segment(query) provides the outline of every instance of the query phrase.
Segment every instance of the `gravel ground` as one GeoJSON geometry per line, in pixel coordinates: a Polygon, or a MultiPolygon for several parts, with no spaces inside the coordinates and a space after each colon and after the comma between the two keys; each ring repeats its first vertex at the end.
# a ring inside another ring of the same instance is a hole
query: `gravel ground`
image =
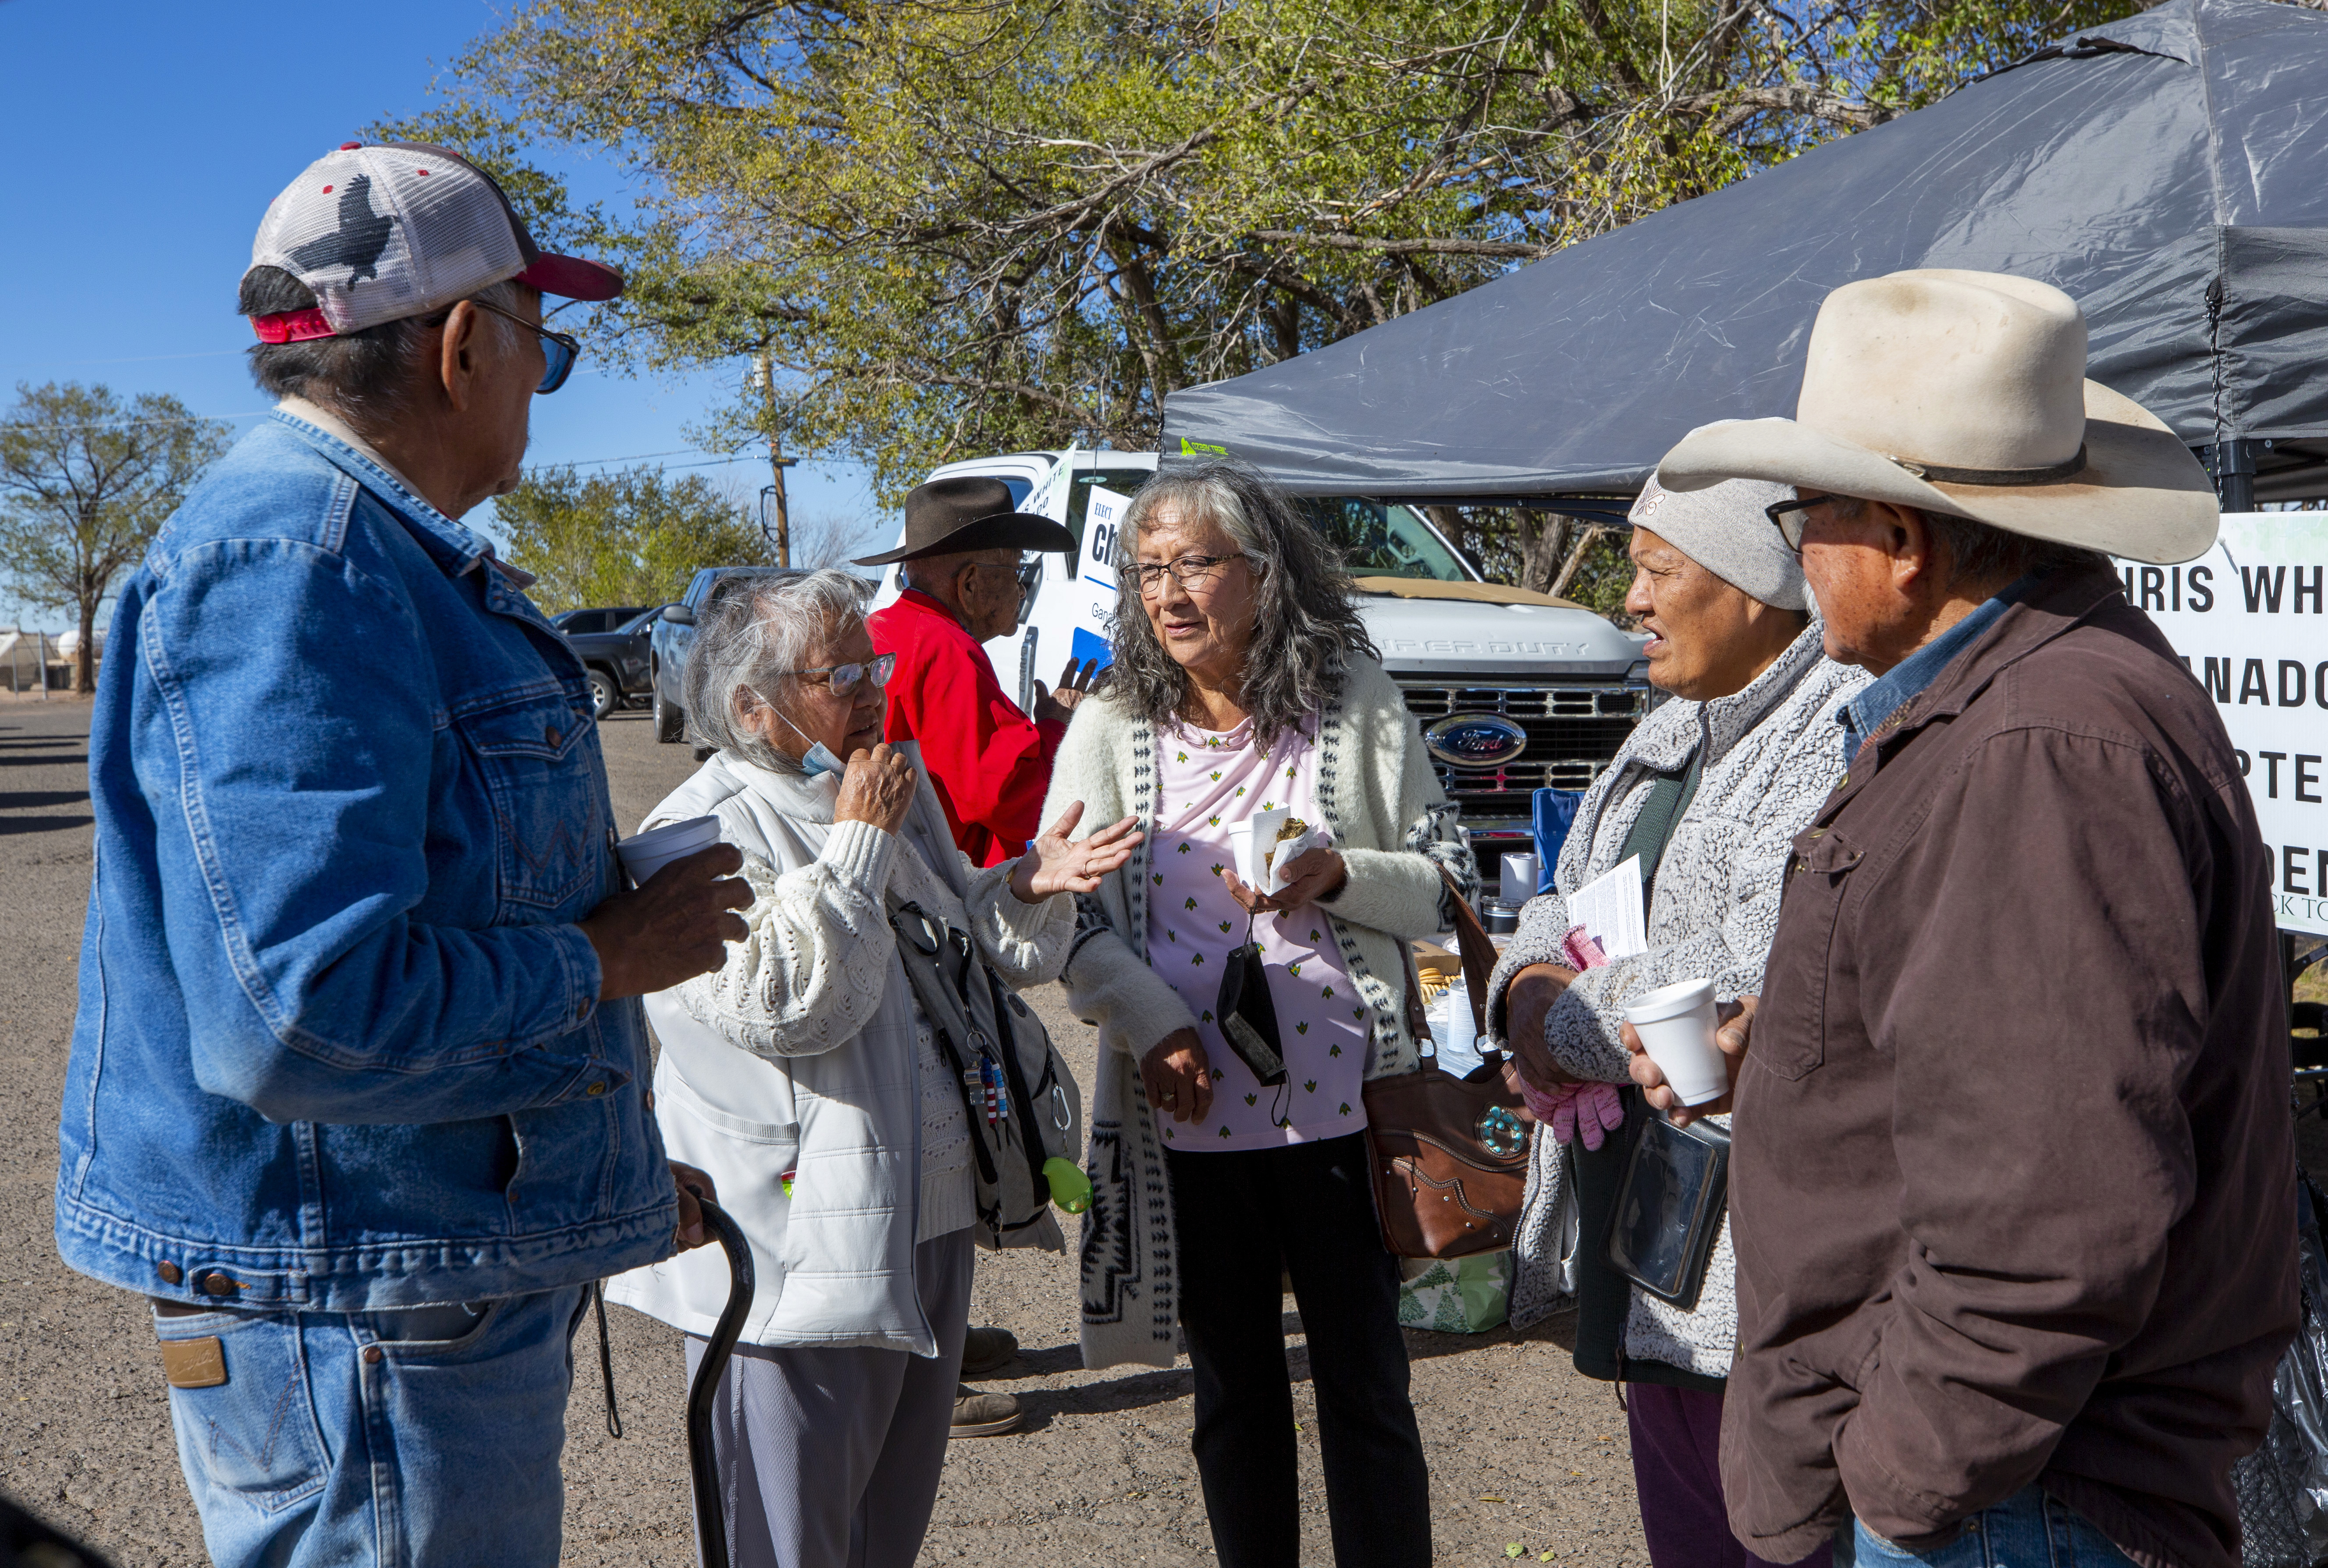
{"type": "MultiPolygon", "coordinates": [[[[202,1561],[197,1524],[180,1475],[150,1324],[138,1300],[64,1270],[51,1242],[57,1106],[72,1023],[76,964],[89,868],[85,702],[0,700],[0,1089],[8,1109],[0,1124],[0,1489],[132,1568],[178,1568],[202,1561]]],[[[1187,1444],[1194,1413],[1187,1369],[1083,1371],[1075,1344],[1075,1274],[1068,1258],[1016,1253],[980,1259],[974,1320],[1011,1329],[1026,1353],[983,1386],[1017,1394],[1030,1413],[1023,1432],[954,1446],[922,1561],[1061,1568],[1100,1561],[1164,1566],[1211,1559],[1204,1510],[1187,1444]]],[[[1548,1333],[1464,1337],[1409,1333],[1416,1402],[1433,1472],[1433,1524],[1441,1563],[1505,1562],[1509,1544],[1561,1563],[1645,1563],[1619,1411],[1610,1389],[1573,1375],[1558,1319],[1548,1333]]],[[[693,1560],[681,1413],[685,1388],[676,1333],[619,1307],[609,1313],[625,1437],[605,1435],[595,1353],[579,1357],[566,1455],[568,1563],[683,1565],[693,1560]]],[[[643,713],[613,716],[603,728],[618,810],[626,829],[691,770],[685,749],[653,745],[643,713]]],[[[1300,1322],[1289,1309],[1285,1325],[1302,1413],[1307,1563],[1330,1563],[1300,1322]]],[[[1084,1083],[1092,1081],[1094,1038],[1047,986],[1033,997],[1084,1083]]]]}
{"type": "MultiPolygon", "coordinates": [[[[0,1124],[0,1490],[112,1554],[122,1568],[177,1568],[202,1561],[199,1531],[180,1475],[148,1318],[136,1300],[64,1270],[51,1242],[57,1106],[73,1016],[75,969],[89,864],[86,703],[0,699],[0,1089],[8,1109],[0,1124]]],[[[1016,1253],[980,1257],[973,1320],[1011,1329],[1026,1349],[1019,1361],[982,1385],[1018,1395],[1029,1413],[1021,1433],[954,1445],[921,1561],[1056,1568],[1089,1563],[1196,1565],[1212,1557],[1201,1497],[1187,1445],[1194,1411],[1187,1369],[1084,1371],[1075,1345],[1075,1280],[1070,1258],[1016,1253]]],[[[1416,1405],[1432,1473],[1432,1522],[1441,1564],[1483,1564],[1513,1557],[1609,1566],[1647,1563],[1613,1390],[1573,1373],[1565,1317],[1522,1336],[1407,1333],[1416,1405]]],[[[591,1564],[685,1564],[692,1561],[681,1412],[684,1390],[678,1335],[639,1314],[611,1311],[615,1379],[628,1434],[617,1442],[605,1433],[595,1353],[579,1357],[567,1452],[566,1561],[591,1564]]],[[[644,714],[627,713],[603,726],[617,809],[626,830],[691,769],[685,749],[653,745],[644,714]]],[[[1285,1325],[1301,1424],[1306,1564],[1330,1563],[1304,1343],[1289,1300],[1285,1325]]],[[[1069,1017],[1055,987],[1032,996],[1086,1088],[1094,1072],[1094,1033],[1069,1017]]],[[[2304,1155],[2315,1171],[2328,1160],[2318,1118],[2305,1119],[2304,1155]]]]}

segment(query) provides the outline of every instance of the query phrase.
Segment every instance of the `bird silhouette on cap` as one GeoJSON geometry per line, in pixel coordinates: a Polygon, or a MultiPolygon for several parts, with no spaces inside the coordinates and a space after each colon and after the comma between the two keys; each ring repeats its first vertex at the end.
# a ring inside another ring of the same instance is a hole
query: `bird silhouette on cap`
{"type": "Polygon", "coordinates": [[[361,277],[378,278],[377,263],[385,250],[397,220],[393,214],[375,214],[370,202],[371,176],[359,174],[351,178],[339,194],[336,231],[305,242],[289,251],[289,258],[303,273],[311,274],[333,265],[350,267],[349,288],[361,277]]]}

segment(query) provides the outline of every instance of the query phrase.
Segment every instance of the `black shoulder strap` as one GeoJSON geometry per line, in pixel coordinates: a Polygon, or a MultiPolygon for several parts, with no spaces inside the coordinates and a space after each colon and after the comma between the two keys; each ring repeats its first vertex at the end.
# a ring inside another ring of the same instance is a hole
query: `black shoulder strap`
{"type": "Polygon", "coordinates": [[[1649,905],[1654,880],[1673,832],[1693,800],[1701,778],[1704,747],[1696,748],[1686,768],[1681,774],[1658,774],[1618,855],[1617,863],[1635,855],[1640,857],[1644,909],[1649,905]]]}

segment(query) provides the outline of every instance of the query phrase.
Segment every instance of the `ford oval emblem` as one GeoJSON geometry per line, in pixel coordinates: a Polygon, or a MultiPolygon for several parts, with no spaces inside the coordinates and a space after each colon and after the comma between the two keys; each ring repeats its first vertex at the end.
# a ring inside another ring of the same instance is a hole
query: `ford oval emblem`
{"type": "Polygon", "coordinates": [[[1505,717],[1487,714],[1456,714],[1435,722],[1423,732],[1426,746],[1434,757],[1460,768],[1486,768],[1502,765],[1520,756],[1528,741],[1523,726],[1505,717]]]}

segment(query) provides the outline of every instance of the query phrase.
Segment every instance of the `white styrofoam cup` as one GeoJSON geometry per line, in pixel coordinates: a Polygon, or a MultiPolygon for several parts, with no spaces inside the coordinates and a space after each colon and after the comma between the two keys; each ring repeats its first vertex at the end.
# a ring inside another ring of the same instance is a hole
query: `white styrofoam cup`
{"type": "Polygon", "coordinates": [[[719,821],[716,816],[707,815],[666,824],[619,841],[615,848],[619,859],[635,885],[643,885],[666,864],[709,848],[719,840],[719,821]]]}
{"type": "Polygon", "coordinates": [[[1647,991],[1623,1009],[1625,1019],[1634,1026],[1644,1049],[1662,1073],[1682,1104],[1690,1107],[1713,1101],[1730,1091],[1727,1064],[1715,1041],[1716,1012],[1713,981],[1694,978],[1647,991]]]}
{"type": "Polygon", "coordinates": [[[1240,879],[1251,886],[1258,887],[1263,885],[1255,873],[1252,846],[1254,824],[1250,822],[1231,824],[1228,830],[1232,851],[1231,867],[1240,879]]]}

